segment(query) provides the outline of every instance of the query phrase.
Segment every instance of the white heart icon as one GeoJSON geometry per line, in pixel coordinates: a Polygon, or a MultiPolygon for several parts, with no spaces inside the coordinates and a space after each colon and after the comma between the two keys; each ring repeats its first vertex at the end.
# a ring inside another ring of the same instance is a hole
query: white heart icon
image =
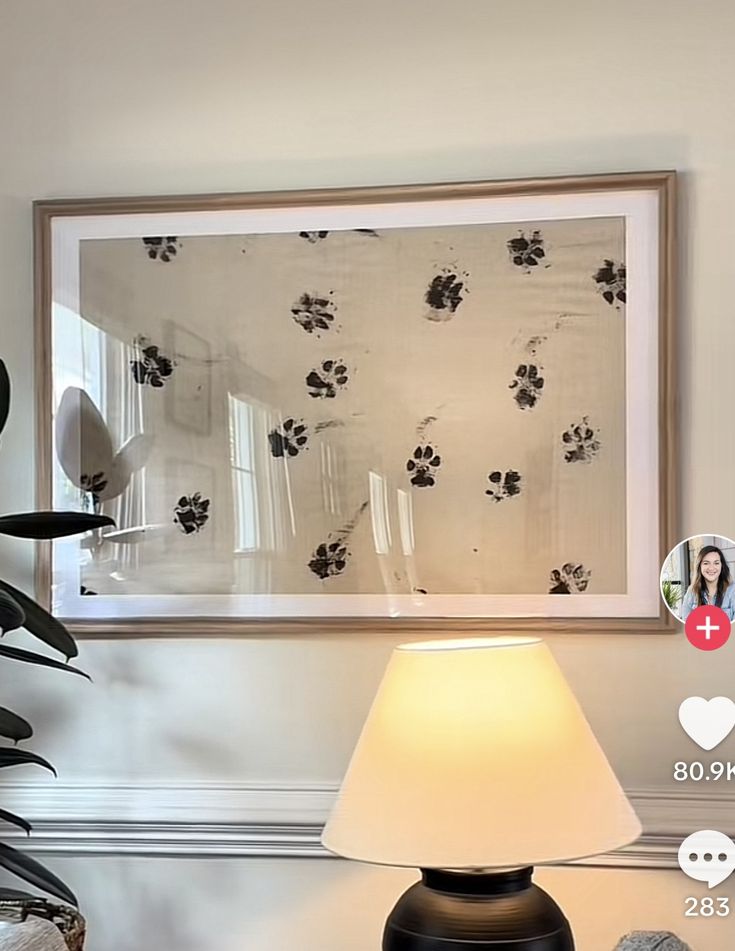
{"type": "Polygon", "coordinates": [[[728,698],[719,696],[708,701],[701,697],[690,697],[681,704],[679,710],[679,719],[683,728],[692,740],[705,750],[710,751],[720,744],[735,728],[735,702],[728,698]]]}

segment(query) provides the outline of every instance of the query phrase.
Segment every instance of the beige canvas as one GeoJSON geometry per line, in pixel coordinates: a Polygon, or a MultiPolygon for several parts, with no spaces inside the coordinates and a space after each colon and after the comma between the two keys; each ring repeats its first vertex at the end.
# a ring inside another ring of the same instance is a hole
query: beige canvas
{"type": "Polygon", "coordinates": [[[86,554],[81,580],[95,593],[452,594],[618,594],[626,591],[624,218],[589,219],[357,231],[86,240],[81,243],[80,318],[66,322],[67,332],[98,342],[76,349],[79,378],[101,411],[116,445],[141,431],[151,438],[149,454],[120,496],[97,504],[117,517],[121,538],[86,554]]]}

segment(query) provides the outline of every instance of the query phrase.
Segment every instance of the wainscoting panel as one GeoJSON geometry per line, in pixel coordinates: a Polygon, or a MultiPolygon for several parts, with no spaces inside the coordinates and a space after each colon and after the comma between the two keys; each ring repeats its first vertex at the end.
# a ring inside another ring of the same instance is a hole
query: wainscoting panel
{"type": "MultiPolygon", "coordinates": [[[[14,831],[3,832],[3,837],[34,853],[229,856],[331,857],[320,843],[321,831],[337,792],[335,786],[214,783],[129,784],[10,782],[0,784],[2,806],[27,818],[35,827],[30,838],[14,831]]],[[[645,789],[627,791],[644,827],[644,834],[636,843],[624,849],[573,864],[626,867],[676,868],[678,847],[687,835],[701,829],[714,828],[731,835],[735,832],[735,797],[706,795],[691,790],[645,789]]]]}

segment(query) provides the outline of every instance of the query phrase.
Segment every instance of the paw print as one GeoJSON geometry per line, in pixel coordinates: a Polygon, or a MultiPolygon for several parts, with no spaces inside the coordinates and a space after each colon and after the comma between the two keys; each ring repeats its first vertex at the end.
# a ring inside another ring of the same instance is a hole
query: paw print
{"type": "Polygon", "coordinates": [[[108,482],[104,472],[100,471],[90,475],[85,473],[80,475],[80,486],[83,491],[90,494],[92,501],[95,506],[99,504],[100,500],[100,495],[106,487],[108,482]]]}
{"type": "Polygon", "coordinates": [[[626,303],[626,267],[623,262],[617,263],[610,259],[605,259],[603,266],[594,274],[593,279],[597,283],[599,292],[609,305],[613,305],[616,300],[622,303],[626,303]]]}
{"type": "Polygon", "coordinates": [[[291,312],[294,320],[302,329],[311,334],[316,330],[327,331],[333,324],[337,308],[331,296],[334,292],[330,291],[327,296],[315,294],[304,293],[292,307],[291,312]]]}
{"type": "Polygon", "coordinates": [[[548,336],[544,335],[534,335],[529,338],[526,343],[524,349],[531,357],[536,357],[541,346],[548,340],[548,336]]]}
{"type": "Polygon", "coordinates": [[[541,395],[545,382],[544,378],[539,375],[539,371],[544,369],[533,364],[522,364],[517,367],[514,380],[509,385],[509,389],[515,390],[514,399],[521,410],[532,409],[537,403],[541,395]]]}
{"type": "Polygon", "coordinates": [[[311,559],[308,563],[308,567],[316,576],[322,580],[339,575],[344,571],[350,554],[343,539],[322,543],[315,549],[311,559]]]}
{"type": "Polygon", "coordinates": [[[571,594],[584,592],[588,587],[591,576],[591,571],[585,569],[584,565],[580,564],[567,563],[562,566],[561,570],[555,569],[551,571],[549,594],[571,594]]]}
{"type": "Polygon", "coordinates": [[[541,260],[545,259],[544,241],[540,231],[535,229],[528,238],[522,230],[518,237],[508,240],[507,247],[512,263],[521,268],[527,273],[538,266],[541,260]]]}
{"type": "Polygon", "coordinates": [[[497,470],[492,472],[488,475],[488,479],[491,484],[490,488],[486,490],[485,494],[492,498],[493,501],[499,502],[505,499],[513,498],[521,493],[521,474],[514,470],[508,470],[503,474],[501,471],[497,470]]]}
{"type": "Polygon", "coordinates": [[[327,360],[322,362],[319,368],[313,370],[307,375],[306,380],[309,395],[314,398],[335,398],[338,390],[344,388],[348,382],[349,378],[346,366],[341,361],[333,360],[327,360]]]}
{"type": "Polygon", "coordinates": [[[430,308],[426,318],[437,323],[447,321],[453,317],[468,291],[465,286],[465,279],[469,276],[467,272],[459,273],[456,269],[448,268],[443,268],[432,280],[425,294],[425,301],[430,308]]]}
{"type": "Polygon", "coordinates": [[[176,256],[177,252],[181,245],[176,236],[169,236],[167,237],[143,237],[142,241],[147,252],[148,257],[153,260],[159,260],[165,263],[169,262],[176,256]]]}
{"type": "Polygon", "coordinates": [[[325,239],[328,235],[329,231],[324,230],[320,231],[299,231],[299,237],[306,240],[311,244],[315,244],[321,240],[325,239]]]}
{"type": "Polygon", "coordinates": [[[186,495],[180,497],[174,508],[174,522],[185,535],[199,533],[209,519],[210,500],[203,497],[199,491],[190,496],[186,495]]]}
{"type": "Polygon", "coordinates": [[[433,487],[435,483],[435,477],[441,464],[441,458],[431,445],[422,446],[418,445],[414,451],[413,456],[406,462],[406,469],[411,474],[410,483],[417,487],[433,487]]]}
{"type": "Polygon", "coordinates": [[[306,425],[301,421],[290,418],[285,420],[281,427],[275,428],[267,435],[272,455],[277,458],[282,458],[288,456],[295,457],[305,448],[308,440],[308,431],[306,425]]]}
{"type": "Polygon", "coordinates": [[[140,347],[140,358],[136,360],[131,360],[130,365],[134,381],[141,385],[149,384],[155,388],[163,387],[166,379],[172,375],[174,367],[172,360],[161,354],[157,346],[150,344],[144,345],[144,338],[139,338],[135,344],[140,347]]]}
{"type": "Polygon", "coordinates": [[[599,439],[599,432],[593,429],[589,422],[588,417],[584,416],[579,423],[573,424],[562,434],[562,441],[565,447],[564,458],[566,463],[575,463],[579,462],[590,463],[597,455],[601,448],[601,443],[599,439]]]}

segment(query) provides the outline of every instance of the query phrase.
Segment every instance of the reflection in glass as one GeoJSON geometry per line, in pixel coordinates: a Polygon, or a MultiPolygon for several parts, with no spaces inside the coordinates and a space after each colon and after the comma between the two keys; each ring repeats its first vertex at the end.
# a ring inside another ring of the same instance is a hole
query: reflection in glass
{"type": "Polygon", "coordinates": [[[388,509],[388,497],[386,481],[382,476],[371,470],[369,474],[370,509],[372,528],[375,550],[378,555],[385,555],[389,554],[392,542],[388,509]]]}
{"type": "Polygon", "coordinates": [[[253,440],[253,404],[229,395],[230,421],[230,438],[231,460],[235,509],[235,552],[254,552],[259,546],[258,501],[253,440]]]}

